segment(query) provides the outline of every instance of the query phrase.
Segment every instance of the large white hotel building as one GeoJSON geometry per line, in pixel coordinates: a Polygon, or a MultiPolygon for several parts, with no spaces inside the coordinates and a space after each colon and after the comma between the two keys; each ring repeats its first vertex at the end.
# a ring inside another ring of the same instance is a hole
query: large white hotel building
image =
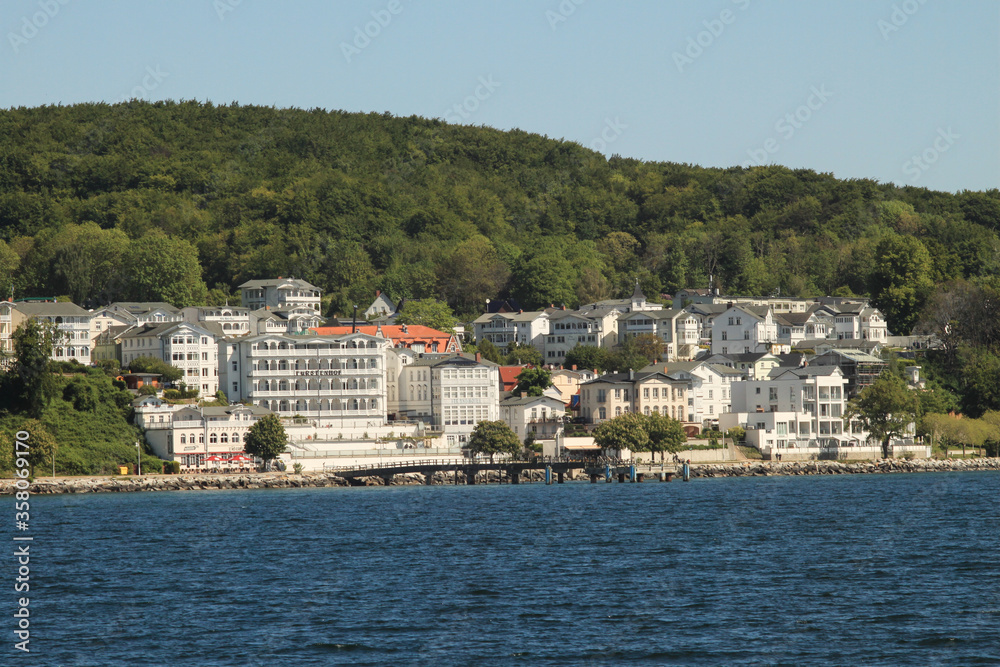
{"type": "Polygon", "coordinates": [[[390,343],[387,339],[359,333],[335,336],[270,334],[225,339],[219,344],[220,367],[220,384],[231,402],[244,401],[266,408],[283,417],[301,416],[315,420],[318,426],[337,426],[345,428],[362,428],[382,426],[386,423],[386,349],[390,343]]]}

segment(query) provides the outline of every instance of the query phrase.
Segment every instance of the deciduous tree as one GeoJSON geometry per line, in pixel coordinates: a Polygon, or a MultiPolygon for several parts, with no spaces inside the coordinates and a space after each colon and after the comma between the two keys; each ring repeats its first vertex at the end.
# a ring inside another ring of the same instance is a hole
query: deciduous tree
{"type": "Polygon", "coordinates": [[[249,454],[263,459],[263,467],[266,471],[270,466],[270,461],[276,458],[287,449],[287,435],[278,416],[271,414],[257,420],[249,429],[244,450],[249,454]]]}
{"type": "Polygon", "coordinates": [[[904,380],[895,374],[884,372],[871,386],[866,387],[849,405],[843,420],[847,423],[856,418],[870,434],[870,437],[881,444],[883,457],[889,458],[891,451],[890,444],[892,439],[901,437],[916,420],[919,404],[916,394],[908,388],[904,380]]]}
{"type": "Polygon", "coordinates": [[[475,454],[484,454],[489,456],[491,464],[496,454],[507,454],[514,457],[522,450],[522,443],[506,423],[502,421],[483,421],[476,425],[469,439],[468,449],[475,454]]]}

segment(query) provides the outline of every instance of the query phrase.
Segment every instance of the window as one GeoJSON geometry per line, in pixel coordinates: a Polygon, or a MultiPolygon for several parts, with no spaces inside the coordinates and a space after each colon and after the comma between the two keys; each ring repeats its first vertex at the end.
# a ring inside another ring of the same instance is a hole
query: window
{"type": "Polygon", "coordinates": [[[776,387],[769,387],[769,399],[770,401],[774,401],[778,400],[778,391],[776,387]]]}
{"type": "Polygon", "coordinates": [[[728,332],[724,330],[721,333],[721,340],[725,341],[728,340],[728,332]]]}
{"type": "Polygon", "coordinates": [[[209,439],[209,443],[213,444],[217,443],[218,439],[218,437],[216,433],[211,433],[209,439]]]}

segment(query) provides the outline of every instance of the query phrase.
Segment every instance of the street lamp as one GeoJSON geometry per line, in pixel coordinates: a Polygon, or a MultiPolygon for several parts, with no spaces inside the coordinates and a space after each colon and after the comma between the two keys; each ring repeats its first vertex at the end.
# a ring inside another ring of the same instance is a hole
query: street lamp
{"type": "Polygon", "coordinates": [[[141,476],[141,454],[140,443],[138,440],[134,443],[137,450],[137,476],[141,476]]]}

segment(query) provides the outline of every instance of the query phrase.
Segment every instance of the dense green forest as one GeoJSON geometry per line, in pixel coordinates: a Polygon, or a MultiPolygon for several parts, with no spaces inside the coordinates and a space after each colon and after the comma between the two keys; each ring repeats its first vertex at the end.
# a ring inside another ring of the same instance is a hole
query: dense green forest
{"type": "Polygon", "coordinates": [[[251,278],[295,275],[324,289],[329,313],[346,313],[352,303],[367,304],[379,288],[395,298],[443,298],[460,316],[481,313],[486,299],[513,295],[528,309],[557,302],[569,305],[628,293],[637,278],[648,296],[707,285],[710,273],[725,292],[747,294],[870,294],[887,313],[894,332],[909,331],[937,285],[961,278],[995,286],[1000,250],[1000,190],[952,194],[777,167],[714,169],[603,156],[576,144],[515,130],[506,132],[413,117],[183,102],[130,102],[0,110],[0,289],[18,296],[65,295],[87,307],[114,300],[163,299],[179,306],[230,299],[236,286],[251,278]]]}

